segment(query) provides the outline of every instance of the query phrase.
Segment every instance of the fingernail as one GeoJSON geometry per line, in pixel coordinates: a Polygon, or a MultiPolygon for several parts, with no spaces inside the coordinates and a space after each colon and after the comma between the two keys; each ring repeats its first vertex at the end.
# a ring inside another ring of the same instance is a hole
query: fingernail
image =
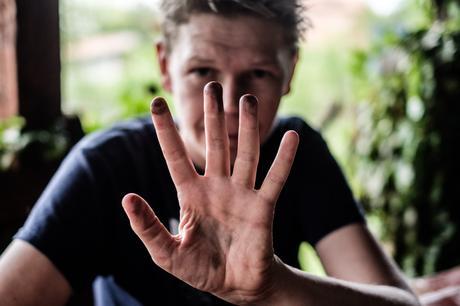
{"type": "Polygon", "coordinates": [[[253,115],[257,115],[257,105],[258,101],[256,97],[252,95],[246,95],[242,97],[244,105],[244,110],[249,113],[253,115]]]}
{"type": "Polygon", "coordinates": [[[223,98],[222,100],[223,93],[223,89],[220,83],[214,81],[207,84],[204,89],[205,94],[210,95],[216,103],[218,111],[221,112],[223,111],[223,98]]]}
{"type": "Polygon", "coordinates": [[[161,97],[157,97],[155,98],[154,98],[151,104],[151,112],[158,115],[163,114],[167,109],[166,101],[161,97]]]}

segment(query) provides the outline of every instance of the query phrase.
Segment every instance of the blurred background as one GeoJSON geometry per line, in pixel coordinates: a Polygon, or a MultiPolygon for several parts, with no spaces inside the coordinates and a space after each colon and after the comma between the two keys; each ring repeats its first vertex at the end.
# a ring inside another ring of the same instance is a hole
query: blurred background
{"type": "MultiPolygon", "coordinates": [[[[313,25],[301,46],[301,56],[290,95],[285,98],[281,107],[281,114],[301,116],[322,132],[349,181],[356,196],[364,205],[372,231],[384,242],[386,248],[409,276],[424,275],[460,264],[459,232],[460,218],[460,79],[460,1],[400,0],[310,0],[308,14],[313,25]]],[[[154,49],[158,28],[154,0],[50,0],[37,4],[32,0],[16,1],[0,0],[0,253],[23,221],[40,192],[70,147],[86,133],[105,128],[117,121],[147,113],[152,96],[165,94],[160,87],[154,49]]],[[[304,244],[299,254],[304,269],[317,273],[323,273],[311,247],[304,244]]]]}

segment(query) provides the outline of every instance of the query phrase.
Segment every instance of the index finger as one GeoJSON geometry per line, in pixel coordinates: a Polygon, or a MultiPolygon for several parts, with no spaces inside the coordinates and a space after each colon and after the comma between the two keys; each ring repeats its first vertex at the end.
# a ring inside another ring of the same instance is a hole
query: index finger
{"type": "Polygon", "coordinates": [[[152,120],[155,127],[157,136],[164,156],[170,173],[176,188],[197,176],[197,174],[188,156],[183,142],[177,130],[166,102],[162,97],[156,97],[151,104],[151,110],[152,120]]]}

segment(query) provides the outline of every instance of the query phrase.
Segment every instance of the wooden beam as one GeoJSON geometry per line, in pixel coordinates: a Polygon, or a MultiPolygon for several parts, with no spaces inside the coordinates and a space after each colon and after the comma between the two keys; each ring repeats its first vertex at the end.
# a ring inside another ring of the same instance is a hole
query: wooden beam
{"type": "Polygon", "coordinates": [[[18,110],[18,95],[16,67],[16,42],[15,38],[16,32],[16,9],[14,0],[0,0],[0,120],[16,115],[18,110]]]}
{"type": "Polygon", "coordinates": [[[19,113],[26,118],[27,127],[31,129],[41,129],[49,127],[61,114],[60,102],[61,98],[60,83],[60,54],[59,19],[59,5],[58,0],[17,0],[17,53],[19,96],[19,113]]]}

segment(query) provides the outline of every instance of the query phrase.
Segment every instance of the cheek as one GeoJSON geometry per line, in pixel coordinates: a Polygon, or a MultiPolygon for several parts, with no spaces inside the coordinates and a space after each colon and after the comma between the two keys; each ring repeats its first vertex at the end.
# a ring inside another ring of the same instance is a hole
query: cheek
{"type": "Polygon", "coordinates": [[[261,141],[265,141],[271,128],[278,109],[279,103],[279,99],[275,100],[267,98],[264,100],[260,99],[259,110],[259,119],[260,133],[261,141]]]}
{"type": "Polygon", "coordinates": [[[252,93],[256,95],[259,101],[259,115],[260,137],[262,142],[265,140],[271,128],[278,109],[279,104],[282,97],[282,82],[278,79],[273,79],[260,82],[256,82],[252,84],[252,93]]]}
{"type": "Polygon", "coordinates": [[[203,122],[204,116],[203,110],[202,91],[190,86],[187,86],[187,84],[183,84],[180,88],[175,88],[174,95],[174,99],[180,125],[184,126],[188,130],[184,131],[188,133],[191,132],[195,134],[199,133],[203,126],[203,122]]]}

